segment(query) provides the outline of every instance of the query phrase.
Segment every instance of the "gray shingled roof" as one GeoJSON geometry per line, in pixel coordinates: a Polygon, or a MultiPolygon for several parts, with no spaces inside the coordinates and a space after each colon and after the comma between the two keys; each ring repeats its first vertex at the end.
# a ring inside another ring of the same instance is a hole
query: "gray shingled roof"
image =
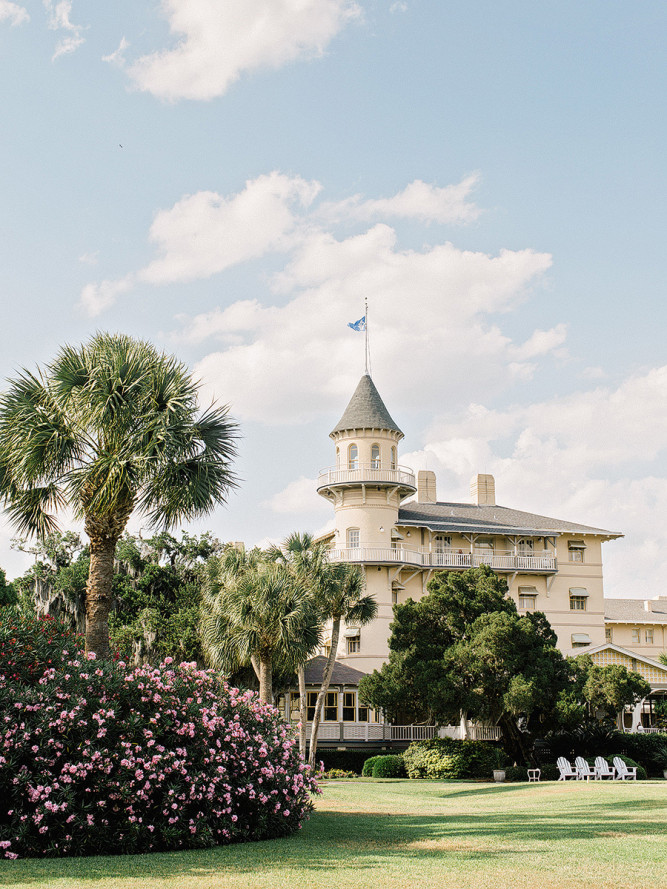
{"type": "Polygon", "coordinates": [[[442,531],[496,534],[515,534],[520,533],[526,536],[558,535],[563,533],[582,534],[596,534],[611,538],[623,537],[620,533],[614,532],[499,506],[480,505],[449,502],[440,502],[433,504],[413,502],[404,503],[399,510],[397,525],[408,525],[425,526],[434,531],[442,531]]]}
{"type": "Polygon", "coordinates": [[[604,606],[605,620],[633,623],[667,624],[667,598],[650,600],[652,610],[647,612],[643,599],[604,599],[604,606]]]}
{"type": "MultiPolygon", "coordinates": [[[[339,662],[335,661],[332,675],[331,684],[336,685],[347,685],[354,686],[358,685],[360,679],[367,674],[339,662]]],[[[327,659],[323,656],[318,656],[313,658],[306,664],[305,673],[306,685],[320,685],[327,659]]]]}
{"type": "Polygon", "coordinates": [[[338,432],[351,429],[384,429],[397,432],[402,439],[403,434],[389,413],[369,374],[364,374],[360,380],[354,393],[343,415],[330,434],[333,435],[338,432]]]}

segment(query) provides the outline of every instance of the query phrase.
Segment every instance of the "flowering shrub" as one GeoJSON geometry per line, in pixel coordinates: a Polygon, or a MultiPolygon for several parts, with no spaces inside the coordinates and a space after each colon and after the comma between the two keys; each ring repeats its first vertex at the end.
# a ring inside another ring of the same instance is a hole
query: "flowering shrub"
{"type": "Polygon", "coordinates": [[[49,666],[35,683],[32,663],[24,680],[0,662],[0,848],[6,857],[131,853],[198,847],[288,835],[298,829],[311,808],[310,794],[318,789],[299,756],[296,742],[274,708],[260,703],[254,693],[230,688],[211,671],[200,671],[192,664],[175,665],[168,659],[159,667],[128,669],[123,662],[97,662],[77,651],[55,669],[49,666]]]}
{"type": "Polygon", "coordinates": [[[82,644],[82,637],[74,635],[65,624],[48,616],[38,617],[33,614],[24,614],[14,607],[2,608],[0,619],[0,674],[5,674],[9,679],[35,685],[48,667],[60,667],[72,651],[79,650],[82,644]]]}

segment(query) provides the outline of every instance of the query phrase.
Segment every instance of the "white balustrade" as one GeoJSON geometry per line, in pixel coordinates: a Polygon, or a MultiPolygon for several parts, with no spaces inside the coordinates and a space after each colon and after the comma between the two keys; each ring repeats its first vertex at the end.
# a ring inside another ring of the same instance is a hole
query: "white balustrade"
{"type": "Polygon", "coordinates": [[[555,556],[544,554],[528,556],[509,553],[451,551],[433,552],[413,550],[403,547],[374,547],[340,548],[336,547],[329,551],[329,560],[356,563],[390,563],[419,566],[429,568],[463,568],[478,567],[484,564],[498,570],[557,571],[557,562],[555,556]]]}
{"type": "Polygon", "coordinates": [[[414,473],[409,468],[400,466],[393,468],[385,468],[373,463],[360,463],[352,467],[333,467],[324,469],[320,471],[317,485],[318,489],[334,485],[349,484],[378,484],[387,483],[416,488],[414,473]]]}

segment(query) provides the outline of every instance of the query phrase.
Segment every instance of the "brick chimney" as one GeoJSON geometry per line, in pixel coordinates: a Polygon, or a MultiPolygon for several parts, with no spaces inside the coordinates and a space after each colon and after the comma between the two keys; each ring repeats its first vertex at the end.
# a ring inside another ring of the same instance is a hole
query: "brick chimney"
{"type": "Polygon", "coordinates": [[[471,485],[470,490],[473,501],[476,505],[496,505],[495,494],[495,481],[493,475],[487,474],[477,474],[471,481],[471,485]]]}
{"type": "Polygon", "coordinates": [[[430,471],[420,470],[417,476],[417,501],[420,503],[437,503],[436,482],[436,477],[434,472],[430,471]]]}

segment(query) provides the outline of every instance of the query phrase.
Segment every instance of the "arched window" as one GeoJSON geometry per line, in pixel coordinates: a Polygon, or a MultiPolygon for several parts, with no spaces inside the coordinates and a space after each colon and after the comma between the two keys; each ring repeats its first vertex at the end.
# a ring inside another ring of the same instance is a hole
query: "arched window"
{"type": "Polygon", "coordinates": [[[358,448],[356,444],[351,444],[348,449],[348,469],[353,470],[359,469],[358,468],[359,463],[358,458],[358,448]]]}
{"type": "Polygon", "coordinates": [[[396,448],[392,445],[391,452],[391,469],[396,471],[397,467],[397,455],[396,448]]]}
{"type": "Polygon", "coordinates": [[[340,449],[338,446],[336,449],[336,468],[340,468],[340,449]]]}
{"type": "Polygon", "coordinates": [[[371,469],[380,469],[380,449],[378,444],[373,444],[371,450],[371,469]]]}
{"type": "Polygon", "coordinates": [[[347,528],[347,549],[358,549],[360,546],[360,528],[347,528]]]}

